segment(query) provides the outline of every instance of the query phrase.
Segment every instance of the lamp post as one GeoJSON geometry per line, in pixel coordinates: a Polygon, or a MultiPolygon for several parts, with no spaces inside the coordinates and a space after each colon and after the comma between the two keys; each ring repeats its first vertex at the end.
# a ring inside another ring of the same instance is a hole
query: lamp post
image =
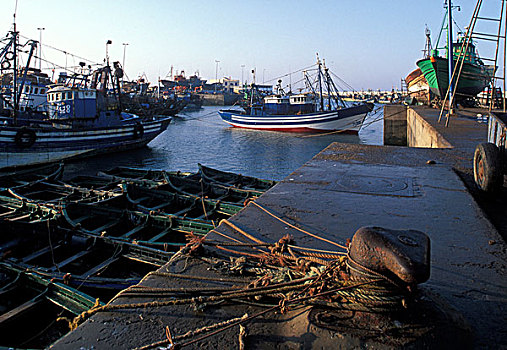
{"type": "Polygon", "coordinates": [[[215,60],[216,66],[215,84],[215,89],[214,93],[216,94],[217,87],[218,81],[218,65],[220,61],[219,60],[215,60]]]}
{"type": "MultiPolygon", "coordinates": [[[[126,46],[130,45],[127,43],[123,43],[124,48],[123,53],[123,55],[122,68],[125,73],[125,60],[126,46]]],[[[123,82],[123,75],[122,77],[122,84],[123,82]]]]}
{"type": "Polygon", "coordinates": [[[241,65],[242,72],[241,81],[242,86],[244,83],[243,77],[244,75],[243,76],[244,70],[245,65],[243,65],[245,64],[241,65]]]}
{"type": "Polygon", "coordinates": [[[42,31],[46,29],[44,27],[40,27],[36,29],[39,30],[40,34],[39,47],[39,70],[41,70],[42,51],[42,31]]]}
{"type": "Polygon", "coordinates": [[[108,45],[112,44],[112,41],[111,40],[107,40],[106,45],[106,58],[107,66],[109,66],[109,62],[108,49],[108,45]]]}
{"type": "Polygon", "coordinates": [[[124,71],[125,69],[125,60],[126,46],[130,45],[127,43],[123,43],[124,48],[123,52],[123,56],[122,67],[124,71]]]}

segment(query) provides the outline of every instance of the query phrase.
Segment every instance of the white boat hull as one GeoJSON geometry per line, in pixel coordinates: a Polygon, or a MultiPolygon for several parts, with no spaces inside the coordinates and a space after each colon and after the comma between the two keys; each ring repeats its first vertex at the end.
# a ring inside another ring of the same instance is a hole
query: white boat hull
{"type": "Polygon", "coordinates": [[[342,109],[303,115],[249,115],[245,114],[240,111],[228,110],[218,112],[223,120],[234,127],[246,128],[264,130],[301,132],[308,131],[341,131],[351,133],[358,133],[366,116],[371,110],[370,106],[364,105],[342,109]]]}

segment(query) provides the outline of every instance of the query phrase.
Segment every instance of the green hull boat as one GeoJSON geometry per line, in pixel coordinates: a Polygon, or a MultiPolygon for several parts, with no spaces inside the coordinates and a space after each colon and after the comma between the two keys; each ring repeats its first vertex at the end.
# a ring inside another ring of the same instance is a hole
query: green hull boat
{"type": "MultiPolygon", "coordinates": [[[[465,62],[462,69],[455,91],[457,100],[475,96],[482,91],[489,85],[490,81],[494,74],[494,67],[465,62]]],[[[429,57],[431,58],[422,59],[417,62],[417,66],[421,69],[428,83],[431,92],[441,99],[445,98],[449,84],[449,76],[448,62],[447,58],[437,57],[429,57]]]]}

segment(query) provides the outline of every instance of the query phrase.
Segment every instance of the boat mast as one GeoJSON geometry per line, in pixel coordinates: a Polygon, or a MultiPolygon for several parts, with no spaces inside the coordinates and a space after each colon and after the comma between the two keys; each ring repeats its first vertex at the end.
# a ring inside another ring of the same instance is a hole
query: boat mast
{"type": "Polygon", "coordinates": [[[447,49],[448,63],[449,99],[449,115],[453,115],[453,95],[454,91],[453,72],[454,65],[453,62],[453,47],[452,14],[452,0],[447,0],[448,24],[448,42],[447,49]]]}
{"type": "Polygon", "coordinates": [[[28,71],[31,60],[34,51],[36,46],[37,46],[37,42],[33,41],[30,42],[31,47],[27,61],[26,66],[23,73],[22,80],[20,85],[19,92],[18,97],[17,95],[16,105],[19,106],[20,99],[24,88],[28,71]]]}
{"type": "Polygon", "coordinates": [[[322,84],[322,80],[321,73],[322,75],[321,69],[321,65],[320,60],[317,53],[318,74],[319,87],[320,95],[320,101],[321,111],[325,110],[324,109],[323,97],[322,84]]]}
{"type": "Polygon", "coordinates": [[[332,97],[331,94],[330,79],[328,69],[325,64],[325,59],[323,59],[323,65],[325,77],[327,91],[328,97],[328,110],[331,110],[331,101],[332,97]]]}
{"type": "Polygon", "coordinates": [[[253,98],[255,86],[255,69],[252,70],[253,77],[253,81],[251,87],[250,105],[252,107],[253,107],[253,103],[254,97],[253,98]]]}
{"type": "MultiPolygon", "coordinates": [[[[12,95],[13,103],[13,122],[15,126],[17,124],[18,106],[19,108],[17,94],[18,96],[17,81],[17,46],[18,34],[16,28],[16,10],[13,16],[13,40],[14,38],[13,45],[13,97],[12,95]]],[[[17,7],[17,2],[16,5],[17,7]]]]}

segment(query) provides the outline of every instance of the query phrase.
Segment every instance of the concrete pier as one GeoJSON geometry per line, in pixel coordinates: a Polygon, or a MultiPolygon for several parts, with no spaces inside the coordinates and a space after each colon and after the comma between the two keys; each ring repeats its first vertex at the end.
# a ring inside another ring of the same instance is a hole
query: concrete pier
{"type": "MultiPolygon", "coordinates": [[[[506,249],[505,242],[474,199],[457,172],[469,173],[475,142],[483,139],[483,125],[470,118],[450,121],[457,128],[444,130],[434,126],[436,114],[432,110],[412,109],[397,105],[386,116],[387,122],[393,113],[406,114],[406,141],[418,147],[373,146],[333,143],[262,196],[256,202],[285,220],[335,241],[344,242],[361,226],[379,226],[395,229],[413,229],[425,232],[431,239],[431,278],[421,286],[437,313],[426,314],[428,319],[421,318],[422,327],[409,330],[371,336],[337,327],[331,329],[319,327],[308,308],[292,310],[286,315],[271,314],[247,324],[246,348],[308,349],[369,347],[386,349],[401,348],[507,348],[507,306],[506,249]]],[[[197,309],[187,306],[135,309],[98,313],[54,345],[55,349],[90,349],[133,348],[165,338],[166,325],[175,335],[226,319],[254,313],[263,308],[242,305],[197,309]]],[[[251,235],[268,242],[275,242],[290,233],[298,244],[321,249],[334,249],[331,245],[297,231],[268,215],[252,203],[229,221],[251,235]]],[[[207,267],[199,259],[177,260],[160,271],[183,272],[196,276],[221,276],[217,270],[207,267]]],[[[192,348],[212,348],[231,349],[238,348],[238,329],[234,328],[197,344],[192,348]]],[[[153,275],[141,283],[146,287],[165,286],[207,288],[212,284],[203,280],[183,281],[179,279],[153,275]]],[[[120,304],[154,300],[147,298],[120,298],[113,303],[120,304]]],[[[402,130],[403,118],[396,117],[390,125],[402,130]]],[[[216,231],[234,235],[230,227],[221,224],[216,231]]],[[[224,238],[213,232],[208,238],[215,241],[224,238]]],[[[392,131],[391,137],[400,141],[404,137],[392,131]]],[[[401,323],[393,318],[391,328],[401,323]]]]}

